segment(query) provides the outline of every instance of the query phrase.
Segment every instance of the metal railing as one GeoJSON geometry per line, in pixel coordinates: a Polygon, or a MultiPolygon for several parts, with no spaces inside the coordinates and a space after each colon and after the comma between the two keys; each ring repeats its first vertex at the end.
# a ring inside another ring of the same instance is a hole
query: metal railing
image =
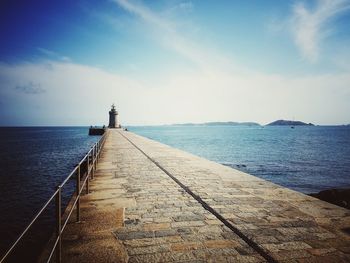
{"type": "Polygon", "coordinates": [[[56,254],[56,262],[60,263],[62,259],[61,255],[62,247],[61,243],[62,241],[62,235],[75,208],[76,208],[76,221],[80,222],[80,198],[85,186],[87,195],[89,192],[89,180],[94,178],[94,173],[96,169],[100,156],[108,131],[106,131],[99,141],[95,143],[87,153],[63,182],[57,186],[55,191],[44,205],[39,211],[13,244],[1,258],[0,263],[4,263],[12,253],[23,238],[33,225],[48,207],[51,202],[55,199],[55,210],[56,208],[55,218],[56,230],[53,242],[53,246],[51,250],[49,250],[49,255],[46,262],[50,262],[54,254],[56,254]],[[68,181],[74,177],[76,174],[76,190],[72,197],[75,195],[74,202],[69,204],[66,208],[70,206],[69,210],[64,212],[65,216],[62,216],[62,188],[68,181]]]}

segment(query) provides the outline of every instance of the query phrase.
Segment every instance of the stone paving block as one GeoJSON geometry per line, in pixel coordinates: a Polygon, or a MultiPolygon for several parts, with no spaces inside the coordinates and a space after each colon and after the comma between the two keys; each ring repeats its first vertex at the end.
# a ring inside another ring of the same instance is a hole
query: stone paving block
{"type": "MultiPolygon", "coordinates": [[[[167,252],[163,252],[161,253],[157,253],[140,255],[130,256],[128,262],[131,263],[139,263],[152,262],[156,263],[161,262],[173,262],[174,254],[175,253],[167,252]]],[[[194,258],[193,255],[188,255],[190,256],[183,256],[183,258],[193,259],[194,258]]]]}
{"type": "Polygon", "coordinates": [[[174,229],[170,229],[166,230],[161,230],[155,231],[155,236],[158,237],[174,236],[178,234],[178,233],[179,232],[174,229]]]}
{"type": "Polygon", "coordinates": [[[181,222],[172,222],[171,225],[172,228],[185,227],[190,227],[205,226],[205,222],[203,221],[183,221],[181,222]]]}
{"type": "Polygon", "coordinates": [[[281,261],[286,261],[296,259],[307,258],[311,258],[311,256],[308,250],[296,250],[292,251],[280,251],[272,253],[272,255],[276,260],[281,261]]]}
{"type": "Polygon", "coordinates": [[[209,240],[204,242],[204,246],[208,248],[232,248],[241,246],[241,244],[237,242],[229,240],[209,240]]]}
{"type": "Polygon", "coordinates": [[[182,240],[180,236],[162,236],[164,237],[146,238],[138,239],[124,240],[123,243],[124,244],[129,247],[140,247],[153,246],[163,244],[167,244],[171,243],[182,242],[182,240]]]}
{"type": "Polygon", "coordinates": [[[148,223],[143,225],[143,229],[146,231],[150,231],[163,230],[170,229],[170,223],[148,223]]]}
{"type": "Polygon", "coordinates": [[[202,220],[200,221],[204,220],[204,216],[203,215],[193,214],[195,213],[184,214],[182,213],[178,215],[173,217],[173,219],[175,222],[188,221],[197,221],[202,220]]]}
{"type": "Polygon", "coordinates": [[[149,238],[154,237],[154,232],[152,231],[144,231],[126,232],[120,232],[116,231],[114,233],[119,240],[139,239],[142,238],[149,238]]]}
{"type": "Polygon", "coordinates": [[[127,252],[129,256],[140,255],[152,254],[165,252],[169,252],[170,250],[170,245],[166,244],[156,244],[158,245],[150,246],[132,247],[127,247],[127,252]]]}
{"type": "Polygon", "coordinates": [[[181,243],[172,244],[171,246],[171,250],[174,251],[178,251],[195,250],[201,248],[203,245],[201,243],[191,242],[183,242],[181,243]]]}
{"type": "Polygon", "coordinates": [[[276,244],[274,243],[266,244],[262,244],[262,246],[270,251],[274,252],[285,251],[301,250],[311,248],[311,246],[306,243],[302,242],[287,242],[285,243],[280,243],[276,244]]]}

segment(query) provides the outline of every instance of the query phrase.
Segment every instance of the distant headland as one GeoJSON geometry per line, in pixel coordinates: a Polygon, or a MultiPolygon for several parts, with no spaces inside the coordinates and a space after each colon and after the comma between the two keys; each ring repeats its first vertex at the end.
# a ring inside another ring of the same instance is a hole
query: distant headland
{"type": "Polygon", "coordinates": [[[315,125],[311,123],[307,123],[299,121],[283,120],[277,120],[275,121],[270,123],[265,126],[313,126],[315,125]]]}

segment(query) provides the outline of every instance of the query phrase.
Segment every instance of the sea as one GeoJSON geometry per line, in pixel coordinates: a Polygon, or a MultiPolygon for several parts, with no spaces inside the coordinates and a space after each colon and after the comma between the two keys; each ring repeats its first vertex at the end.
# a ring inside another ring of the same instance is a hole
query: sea
{"type": "MultiPolygon", "coordinates": [[[[149,138],[222,164],[251,174],[283,186],[305,193],[312,193],[331,188],[350,188],[350,126],[296,126],[292,128],[288,126],[240,126],[172,125],[170,126],[129,126],[128,130],[149,138]]],[[[55,187],[65,179],[73,168],[100,137],[96,136],[88,136],[88,127],[19,127],[15,128],[0,128],[0,256],[4,253],[54,191],[55,187]]],[[[52,206],[25,239],[15,254],[30,253],[26,258],[26,262],[34,262],[40,250],[45,244],[53,231],[54,207],[52,206]]],[[[73,182],[64,189],[63,195],[66,203],[74,190],[73,182]]]]}
{"type": "MultiPolygon", "coordinates": [[[[88,127],[14,127],[8,128],[0,127],[0,258],[24,229],[34,216],[54,192],[56,187],[62,182],[85,155],[100,136],[88,136],[88,127]]],[[[55,210],[53,203],[43,215],[19,244],[9,262],[34,262],[53,232],[55,210]]],[[[74,190],[74,182],[69,182],[62,192],[64,204],[68,201],[74,190]]]]}

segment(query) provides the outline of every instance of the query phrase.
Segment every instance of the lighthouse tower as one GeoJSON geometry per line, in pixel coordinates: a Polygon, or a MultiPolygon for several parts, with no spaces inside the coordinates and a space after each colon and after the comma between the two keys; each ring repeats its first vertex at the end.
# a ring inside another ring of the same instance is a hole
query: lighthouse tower
{"type": "Polygon", "coordinates": [[[111,110],[109,112],[109,123],[108,127],[111,128],[119,128],[120,126],[118,122],[118,111],[116,111],[114,103],[111,107],[111,110]]]}

